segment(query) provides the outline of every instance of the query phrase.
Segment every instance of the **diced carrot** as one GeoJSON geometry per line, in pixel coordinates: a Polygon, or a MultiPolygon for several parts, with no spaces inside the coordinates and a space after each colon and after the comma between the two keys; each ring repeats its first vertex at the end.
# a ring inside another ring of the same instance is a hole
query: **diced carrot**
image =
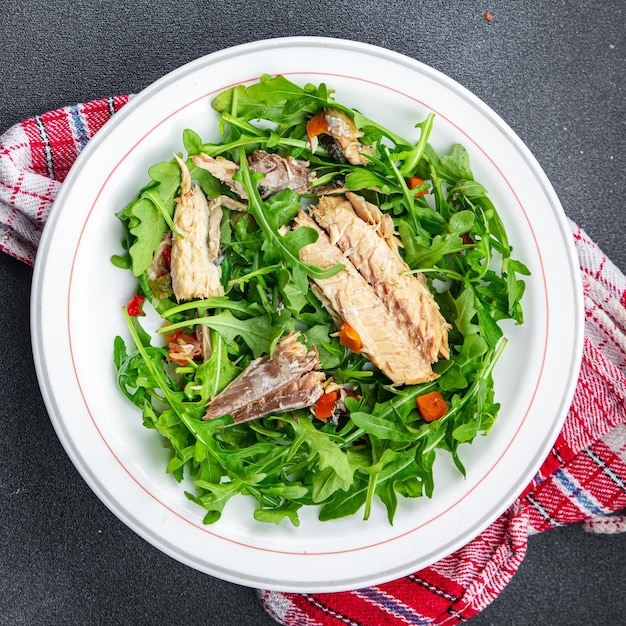
{"type": "MultiPolygon", "coordinates": [[[[425,181],[417,176],[414,176],[407,179],[407,184],[410,189],[414,189],[425,183],[425,181]]],[[[428,194],[428,190],[423,190],[413,195],[416,197],[428,194]]]]}
{"type": "Polygon", "coordinates": [[[307,135],[310,140],[320,135],[328,132],[328,126],[325,115],[324,110],[309,120],[306,125],[306,129],[307,135]]]}
{"type": "Polygon", "coordinates": [[[330,418],[333,415],[339,395],[338,390],[333,390],[320,396],[315,405],[315,415],[318,419],[323,420],[330,418]]]}
{"type": "Polygon", "coordinates": [[[418,410],[425,421],[430,422],[439,419],[445,415],[449,408],[445,400],[439,391],[433,391],[417,397],[416,401],[418,410]]]}
{"type": "Polygon", "coordinates": [[[146,316],[142,308],[145,301],[145,296],[137,293],[130,301],[127,306],[128,315],[132,317],[139,316],[146,316]]]}
{"type": "Polygon", "coordinates": [[[362,341],[357,331],[346,322],[343,322],[339,333],[340,344],[356,353],[359,353],[363,347],[362,341]]]}

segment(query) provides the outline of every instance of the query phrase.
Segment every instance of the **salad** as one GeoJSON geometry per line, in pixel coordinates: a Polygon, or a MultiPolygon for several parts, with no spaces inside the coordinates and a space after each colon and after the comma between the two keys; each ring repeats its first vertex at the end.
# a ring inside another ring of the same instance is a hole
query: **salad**
{"type": "Polygon", "coordinates": [[[399,497],[433,496],[433,466],[438,451],[444,451],[463,474],[460,445],[489,432],[501,408],[494,398],[492,371],[506,344],[500,321],[523,323],[522,298],[528,269],[513,257],[506,230],[485,188],[474,179],[467,152],[460,144],[439,155],[428,141],[436,119],[432,113],[416,123],[419,141],[412,143],[359,111],[337,102],[327,84],[299,86],[283,76],[264,75],[257,83],[230,88],[212,99],[221,140],[210,144],[189,128],[182,135],[184,151],[149,168],[149,181],[117,215],[125,230],[124,253],[112,256],[113,263],[136,276],[137,291],[123,311],[130,335],[114,339],[114,361],[119,389],[140,409],[145,427],[158,431],[172,454],[165,471],[194,485],[185,495],[205,510],[204,523],[216,523],[231,497],[244,495],[256,499],[255,520],[298,525],[300,507],[317,505],[322,522],[360,513],[367,520],[376,499],[383,503],[392,524],[399,497]],[[143,320],[149,306],[160,319],[157,331],[149,332],[143,320]]]}

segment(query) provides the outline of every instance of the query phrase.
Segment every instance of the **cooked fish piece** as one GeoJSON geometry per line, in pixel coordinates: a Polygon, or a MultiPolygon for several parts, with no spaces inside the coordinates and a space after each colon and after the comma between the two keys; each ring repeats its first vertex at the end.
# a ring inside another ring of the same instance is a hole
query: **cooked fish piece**
{"type": "MultiPolygon", "coordinates": [[[[196,325],[196,334],[201,344],[201,353],[202,361],[207,361],[211,357],[213,350],[212,342],[211,337],[211,329],[205,325],[201,324],[196,325]]],[[[204,316],[208,317],[209,313],[205,310],[204,316]]]]}
{"type": "Polygon", "coordinates": [[[423,279],[410,273],[410,269],[398,253],[399,242],[395,237],[392,220],[377,207],[355,193],[347,192],[345,197],[330,196],[322,197],[316,206],[311,208],[311,214],[320,226],[328,232],[331,243],[336,244],[352,262],[372,288],[374,292],[385,304],[389,311],[405,325],[414,345],[420,350],[423,359],[430,364],[441,358],[449,357],[448,332],[450,326],[442,315],[433,295],[423,279]]]}
{"type": "Polygon", "coordinates": [[[345,194],[350,202],[356,214],[369,225],[373,226],[377,234],[384,239],[391,249],[397,253],[399,248],[402,247],[402,242],[396,235],[394,223],[390,215],[381,211],[379,207],[369,202],[362,196],[347,190],[345,194]]]}
{"type": "Polygon", "coordinates": [[[266,198],[288,188],[302,194],[307,192],[310,188],[308,162],[296,160],[291,156],[283,157],[277,154],[267,152],[260,150],[255,150],[251,156],[249,163],[250,171],[264,173],[266,177],[259,182],[259,192],[262,198],[266,198]]]}
{"type": "Polygon", "coordinates": [[[199,185],[192,185],[190,173],[184,162],[177,156],[182,176],[180,193],[174,215],[174,225],[177,232],[172,234],[171,267],[172,288],[177,301],[224,295],[224,290],[220,282],[220,269],[213,261],[209,247],[209,237],[211,229],[210,206],[199,185]]]}
{"type": "Polygon", "coordinates": [[[221,234],[221,225],[223,214],[223,207],[240,212],[247,212],[247,205],[226,195],[221,195],[216,198],[210,199],[208,203],[209,213],[209,230],[208,241],[209,253],[213,261],[217,260],[220,252],[221,234]]]}
{"type": "MultiPolygon", "coordinates": [[[[248,163],[251,171],[266,174],[259,184],[259,193],[263,199],[288,188],[304,194],[310,188],[308,163],[294,159],[292,156],[283,157],[277,154],[270,153],[260,150],[255,150],[250,157],[248,163]]],[[[247,199],[247,194],[241,183],[232,178],[239,168],[238,164],[219,156],[214,158],[204,154],[198,154],[191,157],[192,161],[198,166],[208,171],[234,191],[241,199],[247,199]]]]}
{"type": "Polygon", "coordinates": [[[310,217],[302,211],[295,218],[295,227],[307,226],[316,230],[319,235],[317,241],[302,248],[299,253],[302,261],[326,269],[338,263],[344,264],[345,269],[331,277],[314,281],[314,291],[335,322],[345,321],[357,332],[363,345],[361,352],[368,358],[395,384],[415,384],[435,379],[430,362],[424,359],[412,340],[407,327],[398,317],[391,312],[350,260],[329,238],[328,234],[310,217]]]}
{"type": "MultiPolygon", "coordinates": [[[[332,138],[339,150],[338,156],[331,146],[327,146],[334,157],[343,157],[349,163],[355,165],[368,165],[370,162],[366,155],[372,155],[373,153],[370,147],[363,145],[359,140],[364,134],[357,129],[352,119],[342,111],[334,108],[326,108],[323,113],[326,124],[325,125],[324,134],[332,138]]],[[[311,150],[315,150],[317,138],[311,138],[311,150]]]]}
{"type": "Polygon", "coordinates": [[[298,333],[291,333],[278,342],[272,356],[266,355],[252,361],[246,369],[221,392],[209,402],[204,418],[206,420],[229,414],[239,423],[268,415],[312,406],[322,394],[325,375],[321,370],[317,351],[314,347],[310,350],[298,340],[298,333]]]}
{"type": "Polygon", "coordinates": [[[243,186],[239,181],[232,179],[239,169],[239,165],[221,156],[214,157],[201,153],[190,157],[193,163],[197,166],[208,171],[219,180],[224,183],[238,196],[243,199],[247,199],[247,195],[243,186]]]}
{"type": "Polygon", "coordinates": [[[208,211],[208,232],[207,241],[209,256],[213,264],[217,260],[220,251],[221,225],[223,214],[221,198],[226,196],[221,196],[217,198],[209,200],[207,205],[208,211]]]}
{"type": "Polygon", "coordinates": [[[243,212],[247,212],[247,203],[242,201],[237,200],[226,195],[220,195],[218,199],[221,206],[234,211],[243,212]]]}

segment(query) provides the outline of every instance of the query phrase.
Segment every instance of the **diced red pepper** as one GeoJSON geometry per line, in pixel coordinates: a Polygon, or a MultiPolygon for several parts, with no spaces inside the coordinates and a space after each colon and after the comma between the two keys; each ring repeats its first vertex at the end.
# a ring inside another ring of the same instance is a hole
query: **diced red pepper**
{"type": "Polygon", "coordinates": [[[329,418],[333,415],[339,395],[338,389],[322,394],[315,404],[315,417],[321,420],[325,420],[329,418]]]}
{"type": "Polygon", "coordinates": [[[137,293],[130,301],[127,306],[127,311],[130,317],[140,316],[146,316],[142,308],[145,301],[145,296],[137,293]]]}
{"type": "Polygon", "coordinates": [[[417,397],[416,401],[418,410],[425,421],[429,422],[442,418],[448,411],[448,406],[445,400],[439,391],[433,391],[417,397]]]}
{"type": "Polygon", "coordinates": [[[167,246],[169,247],[164,247],[162,253],[163,259],[165,262],[168,268],[171,266],[171,247],[167,246]]]}

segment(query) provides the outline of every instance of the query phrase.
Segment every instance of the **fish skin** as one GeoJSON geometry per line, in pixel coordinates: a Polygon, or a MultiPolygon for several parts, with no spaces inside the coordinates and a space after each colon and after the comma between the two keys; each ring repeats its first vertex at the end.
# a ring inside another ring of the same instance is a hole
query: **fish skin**
{"type": "MultiPolygon", "coordinates": [[[[310,188],[308,162],[297,160],[290,156],[286,157],[256,149],[249,158],[248,164],[251,171],[265,174],[264,178],[259,181],[259,191],[261,198],[265,199],[287,188],[292,189],[300,193],[306,193],[310,188]]],[[[221,156],[213,157],[203,153],[190,156],[193,163],[199,167],[208,171],[219,180],[225,184],[241,199],[248,199],[247,193],[241,182],[232,177],[239,171],[239,165],[221,156]]]]}
{"type": "Polygon", "coordinates": [[[322,394],[325,375],[321,370],[317,351],[313,346],[310,350],[298,340],[298,333],[291,333],[278,342],[272,356],[264,355],[251,362],[246,369],[223,390],[208,403],[204,418],[206,421],[229,414],[239,423],[258,418],[273,413],[309,407],[314,404],[322,394]]]}
{"type": "Polygon", "coordinates": [[[270,153],[260,150],[255,150],[251,156],[249,164],[250,170],[254,172],[264,173],[266,177],[259,181],[260,196],[264,199],[285,189],[289,188],[301,194],[308,192],[310,188],[308,162],[296,160],[291,156],[283,157],[274,153],[270,153]]]}

